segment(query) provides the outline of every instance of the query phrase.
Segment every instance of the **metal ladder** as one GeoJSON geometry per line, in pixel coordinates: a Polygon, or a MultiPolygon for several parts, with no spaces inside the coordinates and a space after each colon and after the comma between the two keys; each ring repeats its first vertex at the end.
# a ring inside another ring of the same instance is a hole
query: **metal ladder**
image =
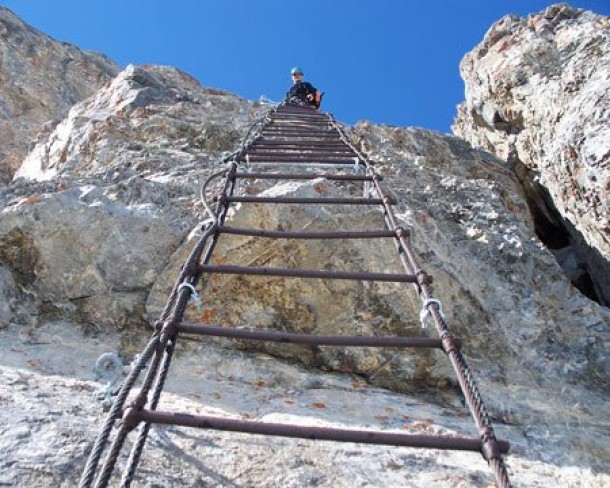
{"type": "Polygon", "coordinates": [[[509,443],[497,439],[474,379],[459,349],[460,343],[452,334],[440,310],[440,302],[431,296],[431,279],[420,266],[409,242],[407,230],[399,226],[392,207],[396,203],[381,187],[382,179],[366,155],[356,148],[330,114],[323,114],[310,107],[284,102],[267,114],[261,127],[230,158],[227,169],[210,177],[202,189],[203,200],[210,218],[202,228],[203,233],[184,264],[153,333],[122,386],[91,451],[80,482],[80,488],[105,487],[111,480],[117,459],[130,432],[137,428],[138,432],[120,481],[120,487],[129,487],[132,481],[152,423],[308,439],[480,452],[492,469],[498,487],[509,488],[510,482],[502,455],[509,451],[509,443]],[[415,435],[377,431],[315,427],[159,411],[157,407],[168,373],[176,343],[181,333],[298,344],[365,347],[416,348],[436,348],[444,351],[454,370],[479,435],[473,438],[437,435],[415,435]],[[438,337],[315,335],[186,323],[184,317],[187,304],[203,276],[209,274],[229,274],[411,283],[417,291],[422,302],[422,313],[430,316],[438,332],[438,337]],[[377,273],[209,264],[218,240],[223,235],[238,235],[274,239],[392,239],[406,273],[377,273]],[[225,225],[228,209],[236,203],[315,205],[367,205],[382,208],[386,229],[362,231],[291,231],[236,228],[225,225]],[[237,194],[238,182],[250,180],[317,180],[362,184],[362,197],[280,197],[237,194]],[[222,178],[219,193],[209,202],[206,197],[210,181],[222,178]],[[146,367],[142,385],[132,401],[126,405],[127,398],[146,367]],[[280,167],[282,171],[262,171],[280,167]]]}

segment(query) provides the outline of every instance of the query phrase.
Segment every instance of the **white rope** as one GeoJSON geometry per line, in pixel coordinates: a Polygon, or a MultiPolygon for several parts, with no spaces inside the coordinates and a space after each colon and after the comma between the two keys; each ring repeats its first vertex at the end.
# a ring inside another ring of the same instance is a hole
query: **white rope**
{"type": "Polygon", "coordinates": [[[435,299],[427,299],[423,304],[420,313],[419,317],[422,328],[426,328],[427,324],[426,325],[426,320],[430,312],[428,306],[435,303],[438,307],[438,311],[442,318],[445,319],[442,309],[442,304],[439,300],[435,299]]]}
{"type": "Polygon", "coordinates": [[[280,104],[282,102],[277,102],[270,99],[265,95],[264,94],[260,96],[258,101],[262,104],[267,105],[272,105],[276,106],[280,104]]]}

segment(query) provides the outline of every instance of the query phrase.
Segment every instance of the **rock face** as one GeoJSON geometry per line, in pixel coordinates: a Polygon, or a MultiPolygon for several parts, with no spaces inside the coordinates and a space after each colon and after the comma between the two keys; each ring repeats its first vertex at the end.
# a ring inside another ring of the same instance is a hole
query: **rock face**
{"type": "Polygon", "coordinates": [[[77,102],[89,96],[118,72],[118,66],[101,54],[85,52],[70,44],[56,41],[24,23],[9,10],[0,5],[0,184],[8,184],[28,152],[30,142],[42,130],[49,130],[42,125],[46,123],[52,126],[77,102]]]}
{"type": "MultiPolygon", "coordinates": [[[[88,98],[74,105],[62,120],[42,131],[10,186],[0,189],[0,415],[0,484],[11,486],[75,485],[104,413],[96,399],[104,388],[91,371],[97,356],[115,351],[126,364],[141,350],[202,224],[203,206],[198,193],[203,180],[223,168],[219,163],[269,107],[203,86],[186,74],[165,66],[130,66],[88,98]]],[[[607,467],[610,370],[610,311],[574,289],[555,257],[538,238],[536,215],[528,205],[532,197],[505,161],[460,139],[421,129],[391,127],[362,123],[348,130],[372,157],[398,203],[397,218],[412,231],[411,239],[424,268],[435,278],[435,292],[475,374],[500,436],[514,445],[507,462],[516,486],[603,486],[610,483],[607,467]]],[[[384,428],[397,431],[477,434],[468,418],[447,361],[441,354],[322,348],[253,347],[228,341],[180,342],[163,407],[255,419],[384,428]]],[[[139,484],[169,486],[370,486],[372,478],[382,486],[488,486],[493,478],[480,456],[282,440],[160,428],[153,430],[139,484]]],[[[328,334],[436,334],[419,323],[420,301],[410,286],[258,278],[225,277],[205,283],[202,308],[189,304],[188,320],[328,334]]],[[[303,244],[222,237],[214,257],[218,263],[401,272],[393,245],[357,241],[303,244]]],[[[241,205],[229,215],[230,225],[278,229],[383,228],[380,212],[331,207],[277,207],[241,205]]],[[[355,195],[361,188],[318,181],[295,184],[253,181],[238,190],[244,194],[355,195]]]]}
{"type": "MultiPolygon", "coordinates": [[[[148,292],[166,260],[196,222],[201,203],[198,198],[200,178],[214,171],[213,156],[235,146],[239,138],[238,128],[250,123],[256,111],[247,102],[229,94],[203,88],[192,78],[172,68],[157,67],[139,68],[130,66],[92,97],[72,107],[66,118],[40,140],[18,170],[15,183],[5,190],[0,236],[0,255],[5,265],[12,269],[18,284],[33,287],[38,310],[35,320],[61,316],[83,323],[122,328],[127,323],[144,323],[144,306],[148,292]],[[228,121],[220,132],[220,122],[228,121]]],[[[13,301],[11,307],[24,307],[21,301],[13,301]]]]}
{"type": "Polygon", "coordinates": [[[565,5],[559,4],[523,19],[510,14],[492,25],[481,43],[463,59],[460,69],[466,85],[466,100],[459,107],[453,130],[457,135],[513,164],[525,186],[537,219],[538,233],[556,253],[573,280],[601,303],[610,304],[610,209],[609,205],[610,151],[610,18],[565,5]]]}

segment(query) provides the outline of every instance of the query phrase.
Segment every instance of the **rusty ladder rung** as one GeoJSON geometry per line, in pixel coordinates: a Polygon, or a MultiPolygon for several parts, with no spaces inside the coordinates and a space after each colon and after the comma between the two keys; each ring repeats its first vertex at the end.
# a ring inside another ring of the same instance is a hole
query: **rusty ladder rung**
{"type": "MultiPolygon", "coordinates": [[[[182,323],[176,327],[179,332],[208,336],[232,338],[239,339],[297,344],[355,347],[381,347],[404,348],[432,348],[443,349],[442,339],[412,336],[358,336],[336,335],[316,335],[301,333],[294,333],[265,329],[225,327],[197,324],[182,323]]],[[[459,344],[459,339],[454,341],[459,344]]]]}
{"type": "MultiPolygon", "coordinates": [[[[273,161],[269,162],[261,161],[250,161],[249,164],[253,166],[262,167],[273,167],[275,168],[279,166],[297,167],[322,168],[332,168],[333,170],[340,169],[347,169],[364,168],[364,164],[357,164],[353,162],[347,163],[341,163],[337,162],[331,163],[315,162],[299,161],[301,162],[279,161],[273,161]]],[[[247,164],[246,161],[239,161],[242,163],[247,164]]]]}
{"type": "Polygon", "coordinates": [[[304,150],[277,146],[271,148],[252,148],[252,151],[248,153],[250,157],[255,156],[255,157],[270,156],[291,157],[310,158],[314,157],[316,158],[329,156],[336,158],[357,158],[358,156],[354,151],[345,146],[345,148],[325,148],[304,150]]]}
{"type": "Polygon", "coordinates": [[[339,133],[331,129],[317,128],[314,130],[307,128],[297,129],[293,129],[278,127],[272,128],[267,128],[261,131],[261,135],[270,134],[274,135],[281,134],[287,134],[302,135],[311,137],[320,135],[321,136],[331,136],[340,140],[341,140],[339,133]]]}
{"type": "Polygon", "coordinates": [[[292,122],[301,123],[324,123],[329,125],[329,120],[325,118],[317,116],[309,116],[303,117],[297,114],[284,114],[280,117],[275,118],[269,125],[288,124],[292,122]]]}
{"type": "Polygon", "coordinates": [[[332,128],[329,123],[327,119],[321,118],[308,118],[308,120],[296,120],[300,117],[290,116],[286,117],[277,119],[268,125],[269,129],[270,128],[281,126],[288,127],[328,127],[330,131],[332,128]]]}
{"type": "MultiPolygon", "coordinates": [[[[387,432],[323,427],[316,427],[226,418],[204,415],[197,415],[158,411],[143,409],[139,411],[131,411],[137,420],[158,424],[200,428],[256,434],[307,439],[397,446],[481,452],[483,446],[481,439],[452,436],[430,435],[417,435],[387,432]]],[[[505,441],[497,441],[499,450],[503,454],[508,452],[509,444],[505,441]]]]}
{"type": "MultiPolygon", "coordinates": [[[[335,204],[358,205],[383,205],[385,200],[377,198],[360,198],[356,197],[352,198],[334,197],[319,198],[315,197],[272,197],[250,196],[224,196],[224,200],[230,203],[266,203],[289,204],[335,204]]],[[[388,198],[390,205],[395,203],[393,199],[388,198]]]]}
{"type": "Polygon", "coordinates": [[[304,138],[304,140],[319,139],[325,141],[331,140],[336,141],[343,141],[338,133],[331,131],[316,131],[314,134],[310,131],[303,131],[273,130],[275,131],[263,130],[260,135],[264,139],[271,137],[282,137],[286,138],[291,136],[304,138]]]}
{"type": "Polygon", "coordinates": [[[312,142],[308,141],[300,142],[273,141],[269,141],[261,138],[252,143],[251,148],[256,148],[260,146],[276,147],[281,146],[294,146],[295,148],[328,147],[349,147],[343,141],[317,142],[312,142]]]}
{"type": "Polygon", "coordinates": [[[258,237],[275,238],[314,239],[369,239],[378,238],[397,237],[396,231],[388,230],[358,231],[279,231],[251,228],[238,228],[227,226],[221,226],[217,228],[218,232],[229,234],[258,237]]]}
{"type": "MultiPolygon", "coordinates": [[[[312,160],[323,160],[329,162],[349,162],[353,163],[355,159],[359,159],[356,154],[337,154],[337,155],[325,152],[312,154],[277,152],[274,154],[264,154],[249,153],[248,158],[249,162],[258,161],[288,161],[306,162],[312,160]]],[[[239,159],[245,160],[245,156],[243,156],[239,159]]]]}
{"type": "Polygon", "coordinates": [[[334,134],[323,135],[321,136],[301,134],[262,134],[260,141],[274,141],[291,143],[292,142],[311,142],[326,143],[330,142],[339,143],[343,141],[339,136],[334,134]]]}
{"type": "MultiPolygon", "coordinates": [[[[319,178],[327,180],[344,181],[373,181],[374,177],[367,175],[339,175],[331,173],[322,173],[318,174],[310,173],[235,173],[235,178],[242,178],[268,180],[316,180],[319,178]]],[[[377,180],[380,181],[384,178],[377,176],[377,180]]]]}
{"type": "Polygon", "coordinates": [[[281,268],[269,267],[265,268],[230,265],[199,265],[199,271],[206,273],[245,275],[266,276],[278,276],[293,277],[347,280],[374,281],[408,283],[418,283],[418,275],[405,274],[401,273],[379,273],[357,272],[303,269],[297,268],[281,268]]]}
{"type": "Polygon", "coordinates": [[[312,119],[323,120],[328,123],[328,118],[321,114],[317,113],[313,113],[309,114],[301,112],[299,113],[293,113],[286,111],[278,111],[275,115],[275,120],[286,119],[299,119],[303,120],[312,119]]]}
{"type": "Polygon", "coordinates": [[[240,158],[239,161],[253,165],[294,165],[298,166],[317,165],[326,165],[326,167],[337,167],[342,168],[346,167],[363,166],[363,164],[357,163],[351,158],[347,158],[342,160],[338,159],[319,158],[301,159],[288,158],[270,157],[263,158],[249,158],[246,162],[246,158],[240,158]]]}
{"type": "MultiPolygon", "coordinates": [[[[374,176],[365,175],[342,175],[327,173],[320,174],[278,173],[237,173],[233,176],[237,178],[254,179],[289,179],[300,180],[321,179],[341,181],[374,181],[374,176]]],[[[377,175],[376,177],[379,181],[383,180],[381,176],[377,175]]]]}

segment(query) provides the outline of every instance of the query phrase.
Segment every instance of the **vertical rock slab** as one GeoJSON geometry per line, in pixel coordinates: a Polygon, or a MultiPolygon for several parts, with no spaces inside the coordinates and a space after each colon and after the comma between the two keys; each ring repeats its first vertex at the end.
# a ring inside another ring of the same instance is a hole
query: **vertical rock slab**
{"type": "Polygon", "coordinates": [[[543,218],[552,233],[564,232],[568,234],[568,242],[556,244],[556,250],[571,244],[571,257],[581,262],[592,281],[592,293],[601,303],[610,304],[610,204],[608,190],[610,183],[610,18],[558,3],[541,12],[522,18],[512,15],[502,18],[490,28],[482,42],[461,61],[461,73],[466,85],[466,99],[459,107],[453,127],[454,132],[476,146],[492,152],[513,165],[531,194],[529,199],[538,214],[548,214],[543,218]]]}
{"type": "Polygon", "coordinates": [[[85,51],[71,44],[57,41],[28,25],[6,8],[0,5],[0,184],[7,184],[12,178],[28,151],[30,142],[41,132],[47,131],[50,126],[42,127],[47,122],[51,127],[76,103],[88,97],[116,74],[119,70],[118,66],[104,55],[85,51]]]}

